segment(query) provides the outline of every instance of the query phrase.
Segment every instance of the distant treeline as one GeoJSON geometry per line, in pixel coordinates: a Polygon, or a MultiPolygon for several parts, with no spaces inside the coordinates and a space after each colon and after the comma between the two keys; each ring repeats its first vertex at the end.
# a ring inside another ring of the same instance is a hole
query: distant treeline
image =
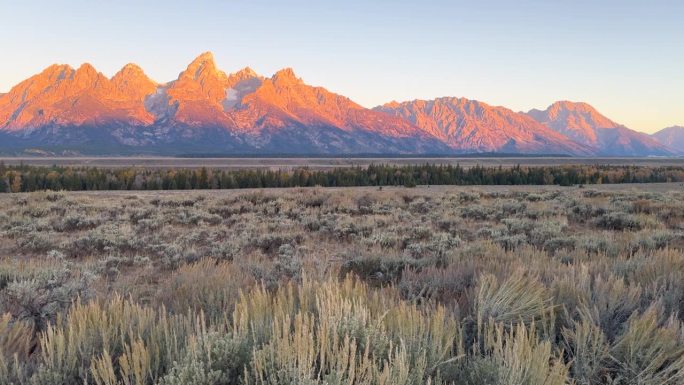
{"type": "Polygon", "coordinates": [[[43,167],[22,165],[8,166],[0,163],[0,192],[27,192],[45,190],[89,191],[102,190],[177,190],[299,187],[317,186],[328,187],[373,186],[460,185],[557,185],[680,182],[684,181],[684,167],[667,166],[659,167],[637,166],[581,165],[492,167],[478,166],[465,168],[460,166],[427,164],[419,165],[396,165],[378,164],[365,167],[349,167],[326,170],[316,170],[305,168],[278,171],[257,169],[232,170],[190,169],[107,168],[87,167],[43,167]]]}

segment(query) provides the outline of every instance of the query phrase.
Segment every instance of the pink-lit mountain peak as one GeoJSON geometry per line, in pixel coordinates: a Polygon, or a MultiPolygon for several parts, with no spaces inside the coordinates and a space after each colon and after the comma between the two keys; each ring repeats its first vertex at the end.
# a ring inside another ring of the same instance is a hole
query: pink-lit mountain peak
{"type": "Polygon", "coordinates": [[[122,67],[112,78],[112,80],[118,77],[125,77],[123,78],[132,77],[138,77],[142,76],[147,77],[143,69],[138,65],[134,63],[128,63],[122,67]]]}
{"type": "Polygon", "coordinates": [[[149,78],[145,73],[143,69],[136,64],[131,63],[127,64],[111,78],[111,82],[116,94],[126,98],[143,101],[147,95],[154,93],[158,86],[158,84],[149,78]]]}
{"type": "Polygon", "coordinates": [[[560,101],[554,103],[547,109],[549,118],[551,120],[565,119],[568,124],[574,127],[583,129],[590,128],[611,128],[618,127],[619,125],[598,112],[595,108],[587,103],[581,102],[560,101]]]}
{"type": "Polygon", "coordinates": [[[212,52],[205,52],[196,57],[179,76],[179,79],[190,79],[201,82],[210,81],[224,81],[227,79],[227,75],[222,71],[217,68],[212,52]]]}
{"type": "Polygon", "coordinates": [[[235,81],[240,81],[253,78],[262,78],[260,75],[255,72],[252,68],[248,67],[245,67],[233,73],[229,74],[228,78],[235,79],[235,81]]]}
{"type": "Polygon", "coordinates": [[[545,110],[533,109],[526,114],[546,126],[578,142],[594,148],[600,155],[621,156],[626,155],[651,154],[667,155],[675,152],[648,135],[630,129],[613,121],[600,113],[593,107],[586,103],[578,102],[560,101],[552,104],[545,110]]]}
{"type": "Polygon", "coordinates": [[[68,65],[52,65],[40,73],[15,86],[9,93],[0,99],[0,126],[10,130],[34,129],[38,127],[53,125],[95,125],[115,122],[137,126],[153,122],[153,118],[145,109],[143,105],[144,97],[155,91],[156,83],[149,79],[139,67],[132,65],[127,65],[110,79],[100,72],[91,64],[85,63],[75,69],[68,65]]]}
{"type": "Polygon", "coordinates": [[[271,79],[276,86],[288,86],[293,85],[304,84],[303,80],[296,75],[293,69],[288,67],[280,70],[274,74],[271,79]]]}

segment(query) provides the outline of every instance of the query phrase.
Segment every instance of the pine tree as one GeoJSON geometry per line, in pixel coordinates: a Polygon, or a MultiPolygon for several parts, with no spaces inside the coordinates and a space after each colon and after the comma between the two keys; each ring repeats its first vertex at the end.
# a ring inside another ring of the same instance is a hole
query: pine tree
{"type": "Polygon", "coordinates": [[[209,181],[207,169],[203,167],[199,172],[197,186],[194,188],[204,189],[208,189],[209,187],[209,181]]]}
{"type": "Polygon", "coordinates": [[[17,173],[13,173],[13,175],[11,179],[11,183],[10,188],[11,192],[15,193],[22,192],[22,179],[21,174],[17,173]]]}

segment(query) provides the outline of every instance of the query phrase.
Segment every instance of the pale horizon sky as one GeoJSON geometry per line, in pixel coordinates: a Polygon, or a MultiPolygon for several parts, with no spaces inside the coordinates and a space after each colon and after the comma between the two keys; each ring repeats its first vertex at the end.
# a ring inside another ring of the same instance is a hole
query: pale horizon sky
{"type": "Polygon", "coordinates": [[[443,96],[460,96],[523,111],[535,108],[543,109],[556,100],[585,101],[608,117],[631,128],[649,133],[674,125],[684,125],[684,2],[671,0],[597,0],[555,1],[551,0],[491,1],[402,0],[298,1],[287,0],[215,1],[126,1],[106,2],[87,0],[42,1],[1,2],[0,7],[0,28],[4,37],[0,43],[0,94],[53,63],[65,63],[76,67],[87,61],[109,77],[130,61],[139,64],[154,81],[173,81],[194,57],[205,51],[212,51],[220,68],[229,73],[248,66],[267,77],[283,67],[290,67],[309,84],[326,87],[369,108],[393,100],[431,99],[443,96]]]}

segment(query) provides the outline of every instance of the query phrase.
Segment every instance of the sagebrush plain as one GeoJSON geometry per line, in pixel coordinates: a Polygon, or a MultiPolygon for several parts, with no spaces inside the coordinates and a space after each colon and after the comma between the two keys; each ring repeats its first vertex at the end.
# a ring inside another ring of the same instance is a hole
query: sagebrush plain
{"type": "Polygon", "coordinates": [[[42,192],[0,195],[0,384],[207,384],[644,384],[679,384],[684,382],[684,195],[681,183],[571,187],[543,186],[332,188],[151,192],[42,192]]]}

